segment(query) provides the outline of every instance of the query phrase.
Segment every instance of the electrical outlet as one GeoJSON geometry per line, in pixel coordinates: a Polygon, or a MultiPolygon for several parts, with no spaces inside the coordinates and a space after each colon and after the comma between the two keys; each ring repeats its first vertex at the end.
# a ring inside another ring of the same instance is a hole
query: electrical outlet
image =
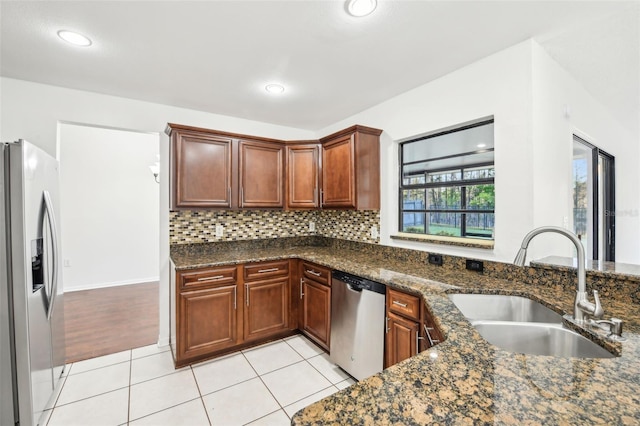
{"type": "Polygon", "coordinates": [[[376,226],[372,226],[370,230],[370,234],[372,239],[377,239],[378,237],[378,231],[376,226]]]}
{"type": "Polygon", "coordinates": [[[224,235],[224,227],[221,225],[216,225],[215,230],[215,236],[218,237],[223,237],[224,235]]]}
{"type": "Polygon", "coordinates": [[[439,266],[442,266],[443,264],[443,259],[442,255],[438,254],[429,254],[428,257],[428,263],[431,264],[439,266]]]}
{"type": "Polygon", "coordinates": [[[311,221],[309,221],[309,231],[311,232],[315,232],[316,230],[315,222],[311,221]]]}
{"type": "Polygon", "coordinates": [[[482,261],[466,259],[466,269],[472,271],[483,272],[484,267],[482,261]]]}

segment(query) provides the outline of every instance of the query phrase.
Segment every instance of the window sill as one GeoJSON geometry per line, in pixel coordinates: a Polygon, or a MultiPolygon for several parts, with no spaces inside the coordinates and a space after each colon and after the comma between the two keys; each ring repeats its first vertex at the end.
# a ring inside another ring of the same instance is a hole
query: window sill
{"type": "Polygon", "coordinates": [[[464,247],[485,249],[492,250],[494,247],[494,241],[492,240],[441,236],[404,233],[399,233],[396,235],[389,236],[393,239],[409,241],[456,246],[464,247]]]}

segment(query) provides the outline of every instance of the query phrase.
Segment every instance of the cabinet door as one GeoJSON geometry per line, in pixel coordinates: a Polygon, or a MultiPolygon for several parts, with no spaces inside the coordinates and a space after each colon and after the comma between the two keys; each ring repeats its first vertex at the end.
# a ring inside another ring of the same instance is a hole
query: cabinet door
{"type": "Polygon", "coordinates": [[[427,349],[436,345],[444,341],[443,335],[436,325],[431,315],[425,307],[423,326],[424,334],[424,349],[427,349]]]}
{"type": "Polygon", "coordinates": [[[330,346],[329,342],[330,336],[331,288],[327,286],[304,277],[301,282],[303,290],[302,291],[303,306],[302,319],[302,328],[304,332],[328,351],[330,346]]]}
{"type": "Polygon", "coordinates": [[[245,340],[268,336],[279,331],[284,330],[288,327],[289,309],[289,277],[284,277],[265,281],[245,282],[244,332],[244,336],[245,340]]]}
{"type": "Polygon", "coordinates": [[[340,137],[333,141],[327,142],[322,146],[322,183],[323,187],[322,204],[323,207],[356,207],[355,196],[354,153],[354,134],[340,137]]]}
{"type": "Polygon", "coordinates": [[[189,358],[199,357],[234,345],[238,343],[237,334],[237,285],[231,285],[202,290],[184,292],[180,293],[180,316],[178,322],[179,331],[178,338],[178,359],[183,360],[189,358]]]}
{"type": "Polygon", "coordinates": [[[173,149],[174,157],[172,187],[173,208],[231,208],[232,140],[208,135],[198,135],[177,133],[174,140],[175,145],[173,149]]]}
{"type": "Polygon", "coordinates": [[[319,149],[318,145],[287,146],[287,208],[315,208],[319,207],[318,192],[319,188],[318,183],[319,149]]]}
{"type": "Polygon", "coordinates": [[[240,161],[239,165],[240,179],[240,197],[239,207],[243,208],[254,207],[284,207],[284,147],[280,144],[240,141],[240,161]]]}
{"type": "Polygon", "coordinates": [[[386,346],[386,368],[417,354],[419,333],[419,323],[396,315],[388,312],[387,317],[386,346]]]}

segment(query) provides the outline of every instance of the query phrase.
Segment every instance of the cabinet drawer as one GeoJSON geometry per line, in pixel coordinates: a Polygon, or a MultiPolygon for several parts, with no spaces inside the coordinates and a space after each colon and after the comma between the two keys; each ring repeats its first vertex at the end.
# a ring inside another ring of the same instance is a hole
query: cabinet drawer
{"type": "Polygon", "coordinates": [[[259,263],[246,265],[244,268],[244,280],[246,281],[267,279],[272,277],[288,275],[289,273],[289,260],[284,261],[259,263]]]}
{"type": "Polygon", "coordinates": [[[196,287],[201,287],[222,284],[232,284],[236,283],[237,277],[237,267],[226,267],[222,268],[200,269],[189,272],[181,272],[181,289],[190,289],[196,287]]]}
{"type": "Polygon", "coordinates": [[[388,310],[412,319],[419,320],[420,316],[420,300],[418,296],[408,294],[388,288],[388,296],[387,300],[388,310]]]}
{"type": "Polygon", "coordinates": [[[302,262],[302,272],[303,276],[313,280],[320,283],[330,286],[330,270],[326,268],[306,262],[302,262]]]}

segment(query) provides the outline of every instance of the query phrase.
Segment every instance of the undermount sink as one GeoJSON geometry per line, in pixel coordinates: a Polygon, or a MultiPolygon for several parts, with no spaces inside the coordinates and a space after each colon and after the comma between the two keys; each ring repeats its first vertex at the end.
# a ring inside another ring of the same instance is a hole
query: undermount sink
{"type": "Polygon", "coordinates": [[[562,316],[541,304],[532,300],[518,296],[475,294],[449,294],[448,296],[465,317],[471,320],[519,321],[521,322],[562,323],[562,316]]]}
{"type": "Polygon", "coordinates": [[[561,315],[533,300],[518,296],[471,294],[449,294],[449,298],[476,329],[482,337],[492,344],[502,349],[517,353],[563,357],[594,358],[613,358],[614,355],[590,340],[563,326],[561,315]]]}
{"type": "Polygon", "coordinates": [[[511,352],[562,357],[595,358],[614,358],[613,354],[586,338],[558,324],[523,322],[491,321],[472,321],[471,323],[485,340],[500,348],[511,352]]]}

